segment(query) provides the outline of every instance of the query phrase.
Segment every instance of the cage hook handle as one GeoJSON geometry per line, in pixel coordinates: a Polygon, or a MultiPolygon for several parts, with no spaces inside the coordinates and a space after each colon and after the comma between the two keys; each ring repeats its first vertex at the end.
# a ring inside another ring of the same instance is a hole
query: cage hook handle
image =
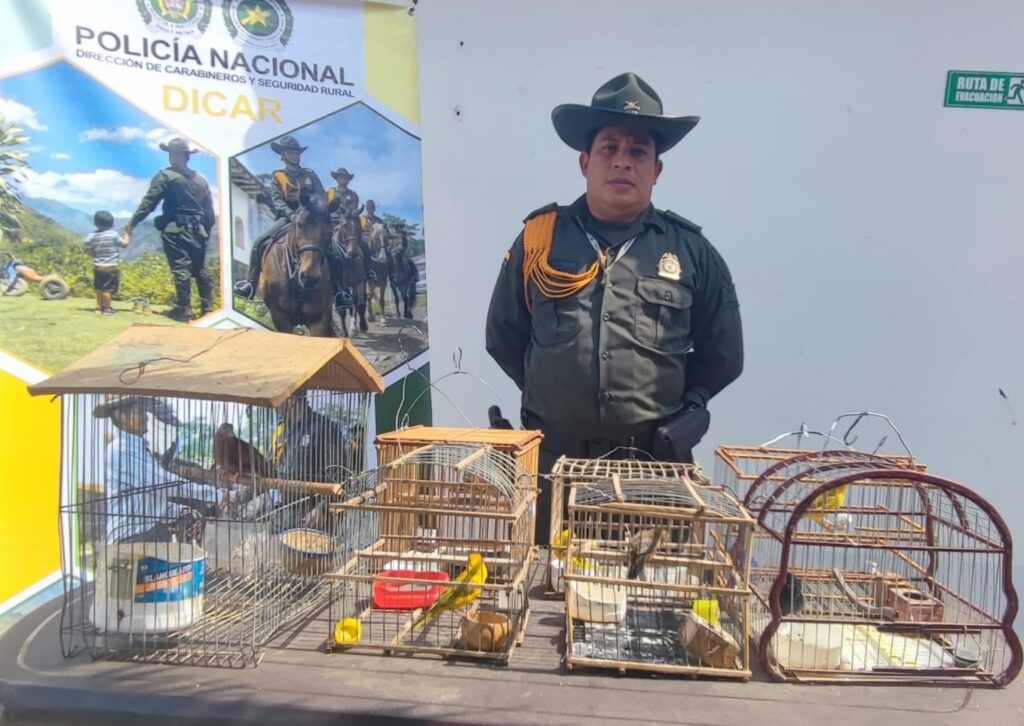
{"type": "MultiPolygon", "coordinates": [[[[885,421],[896,435],[901,445],[909,457],[911,466],[915,466],[916,458],[899,429],[888,415],[881,413],[866,411],[839,414],[828,431],[830,435],[837,427],[841,420],[852,417],[854,420],[847,429],[842,439],[846,445],[851,447],[859,437],[855,436],[851,437],[852,432],[864,418],[879,418],[885,421]]],[[[887,437],[883,437],[875,449],[876,453],[881,448],[887,437]]]]}

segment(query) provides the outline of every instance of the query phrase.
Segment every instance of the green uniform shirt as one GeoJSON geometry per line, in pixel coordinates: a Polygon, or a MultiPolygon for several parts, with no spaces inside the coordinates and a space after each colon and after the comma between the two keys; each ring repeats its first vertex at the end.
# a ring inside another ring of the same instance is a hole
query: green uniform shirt
{"type": "Polygon", "coordinates": [[[160,230],[177,231],[176,227],[191,228],[189,224],[181,225],[178,218],[199,219],[207,237],[215,222],[215,214],[209,184],[203,175],[193,170],[182,172],[169,167],[158,172],[153,178],[147,192],[130,222],[131,227],[135,227],[148,217],[162,200],[163,221],[160,230]]]}
{"type": "MultiPolygon", "coordinates": [[[[575,434],[580,438],[627,437],[679,412],[686,397],[707,401],[739,376],[743,363],[741,323],[735,290],[725,262],[694,224],[670,212],[656,211],[652,205],[630,225],[610,225],[593,219],[582,196],[568,207],[559,207],[548,264],[555,269],[573,273],[583,273],[598,257],[583,230],[588,229],[600,245],[618,251],[625,239],[637,235],[629,250],[579,293],[565,300],[548,299],[530,282],[531,314],[526,305],[522,268],[524,253],[522,233],[515,241],[497,279],[487,316],[486,345],[488,352],[521,389],[523,409],[549,430],[575,434]],[[666,253],[675,254],[682,269],[678,282],[659,274],[659,264],[666,253]]],[[[552,205],[529,215],[556,208],[552,205]]]]}
{"type": "Polygon", "coordinates": [[[271,186],[271,196],[274,209],[278,219],[290,219],[300,206],[300,196],[303,189],[307,189],[309,192],[326,196],[323,185],[314,171],[307,168],[300,168],[294,172],[283,169],[274,172],[273,176],[274,182],[271,186]],[[278,175],[284,175],[288,183],[283,187],[278,175]]]}

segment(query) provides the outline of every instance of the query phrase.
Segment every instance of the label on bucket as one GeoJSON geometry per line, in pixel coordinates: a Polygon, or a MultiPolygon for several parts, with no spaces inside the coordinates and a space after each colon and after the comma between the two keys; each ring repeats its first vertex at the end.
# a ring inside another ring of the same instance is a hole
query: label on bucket
{"type": "Polygon", "coordinates": [[[134,592],[134,602],[168,602],[192,599],[203,592],[204,560],[183,563],[171,562],[152,557],[144,557],[139,561],[134,592]]]}

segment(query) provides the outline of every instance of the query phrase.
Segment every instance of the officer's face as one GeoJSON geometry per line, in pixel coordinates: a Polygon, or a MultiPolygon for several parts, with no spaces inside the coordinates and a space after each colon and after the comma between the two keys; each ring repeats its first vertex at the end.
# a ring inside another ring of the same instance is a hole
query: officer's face
{"type": "Polygon", "coordinates": [[[184,167],[188,165],[190,156],[188,152],[180,151],[169,151],[169,162],[172,167],[184,167]]]}
{"type": "Polygon", "coordinates": [[[655,141],[652,135],[644,130],[615,127],[608,127],[599,131],[589,151],[580,154],[580,167],[587,181],[587,202],[591,212],[598,218],[613,221],[632,221],[650,204],[653,187],[662,169],[662,163],[657,157],[655,141]]]}
{"type": "Polygon", "coordinates": [[[301,156],[301,152],[293,149],[286,149],[281,152],[282,159],[287,163],[296,165],[299,163],[301,156]]]}

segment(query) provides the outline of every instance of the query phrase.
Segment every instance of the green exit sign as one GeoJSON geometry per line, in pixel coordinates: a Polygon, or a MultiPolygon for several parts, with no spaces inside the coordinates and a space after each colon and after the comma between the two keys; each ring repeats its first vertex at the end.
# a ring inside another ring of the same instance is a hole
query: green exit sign
{"type": "Polygon", "coordinates": [[[1024,72],[1012,73],[952,70],[948,72],[944,106],[955,107],[986,108],[1024,110],[1024,72]]]}

